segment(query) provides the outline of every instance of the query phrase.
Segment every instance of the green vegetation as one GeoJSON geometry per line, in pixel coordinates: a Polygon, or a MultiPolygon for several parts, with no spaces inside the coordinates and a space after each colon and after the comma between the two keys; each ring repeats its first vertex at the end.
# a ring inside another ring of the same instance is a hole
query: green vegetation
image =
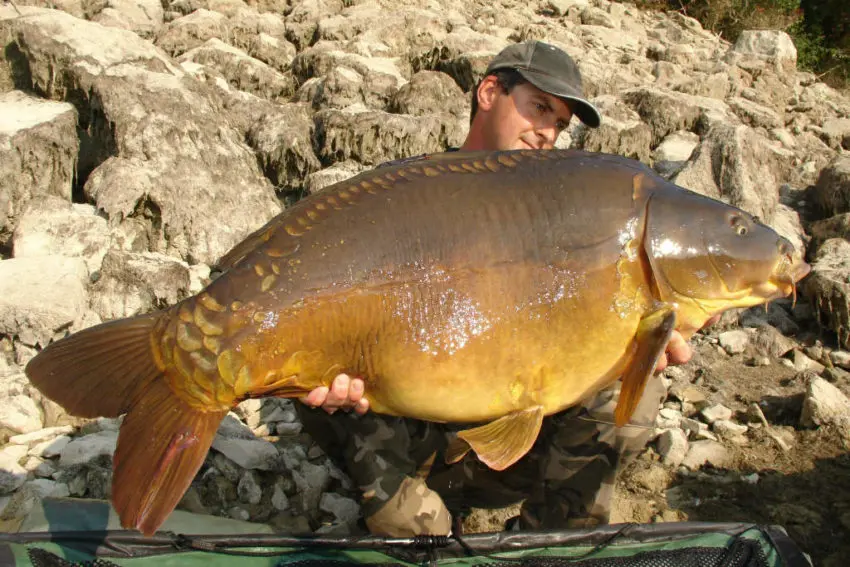
{"type": "Polygon", "coordinates": [[[843,89],[850,88],[850,1],[846,0],[636,0],[639,6],[652,9],[673,9],[699,20],[705,28],[719,34],[729,41],[734,41],[742,30],[759,29],[776,29],[786,31],[793,39],[798,51],[798,67],[814,72],[830,85],[843,89]]]}

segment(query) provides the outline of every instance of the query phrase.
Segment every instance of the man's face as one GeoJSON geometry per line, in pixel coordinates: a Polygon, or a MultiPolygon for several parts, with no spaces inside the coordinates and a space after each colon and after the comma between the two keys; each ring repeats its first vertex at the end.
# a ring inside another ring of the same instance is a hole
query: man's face
{"type": "Polygon", "coordinates": [[[506,93],[494,76],[488,76],[482,84],[484,91],[479,91],[479,110],[482,114],[484,135],[488,149],[495,150],[530,149],[552,149],[560,133],[568,126],[572,113],[564,100],[543,91],[528,83],[524,83],[513,88],[510,93],[506,93]]]}

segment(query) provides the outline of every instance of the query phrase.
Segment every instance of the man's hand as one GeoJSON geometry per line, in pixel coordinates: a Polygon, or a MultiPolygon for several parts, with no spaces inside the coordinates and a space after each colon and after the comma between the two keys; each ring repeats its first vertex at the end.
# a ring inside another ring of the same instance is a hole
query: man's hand
{"type": "MultiPolygon", "coordinates": [[[[656,367],[656,373],[662,371],[669,365],[679,365],[687,363],[692,358],[693,350],[689,343],[685,340],[679,332],[674,330],[669,341],[665,351],[661,356],[656,367]]],[[[715,315],[707,321],[702,328],[704,329],[714,324],[720,319],[720,315],[715,315]]]]}
{"type": "Polygon", "coordinates": [[[320,407],[331,415],[339,409],[347,410],[352,409],[359,415],[365,414],[369,408],[369,402],[364,396],[364,381],[358,378],[351,379],[347,374],[341,374],[336,376],[329,391],[328,387],[319,387],[310,392],[307,396],[300,398],[301,402],[313,407],[320,407]]]}

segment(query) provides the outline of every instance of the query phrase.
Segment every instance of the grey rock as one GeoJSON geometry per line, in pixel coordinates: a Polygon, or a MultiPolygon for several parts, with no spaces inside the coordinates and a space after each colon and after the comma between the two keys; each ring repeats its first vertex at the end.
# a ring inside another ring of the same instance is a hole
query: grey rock
{"type": "Polygon", "coordinates": [[[277,465],[279,457],[278,451],[272,443],[261,439],[230,439],[216,436],[212,444],[212,448],[220,452],[243,468],[251,470],[273,470],[277,465]]]}
{"type": "Polygon", "coordinates": [[[839,154],[822,170],[813,189],[810,193],[810,197],[813,203],[827,216],[850,212],[850,155],[839,154]]]}
{"type": "Polygon", "coordinates": [[[19,464],[17,459],[10,455],[0,452],[0,495],[4,495],[13,492],[22,486],[26,482],[28,475],[27,470],[19,464]]]}
{"type": "Polygon", "coordinates": [[[189,296],[190,279],[189,266],[179,259],[159,253],[147,252],[136,253],[117,250],[111,250],[104,256],[98,280],[90,287],[92,309],[105,321],[145,313],[158,309],[163,305],[172,305],[189,296]]]}
{"type": "Polygon", "coordinates": [[[301,465],[300,470],[292,470],[292,477],[295,482],[298,492],[293,504],[297,505],[296,512],[304,512],[310,510],[314,510],[318,507],[322,494],[327,488],[330,478],[329,471],[324,467],[305,461],[301,465]]]}
{"type": "Polygon", "coordinates": [[[332,492],[325,492],[321,497],[319,504],[319,509],[333,515],[336,523],[343,524],[352,524],[356,522],[359,516],[360,508],[356,501],[332,492]]]}
{"type": "Polygon", "coordinates": [[[723,468],[731,464],[732,460],[731,452],[722,444],[718,442],[710,440],[699,440],[691,443],[687,454],[682,464],[691,470],[695,470],[707,464],[716,468],[723,468]]]}
{"type": "Polygon", "coordinates": [[[24,445],[33,445],[47,440],[51,440],[59,436],[71,433],[74,429],[69,426],[61,426],[57,427],[50,427],[38,430],[30,433],[13,436],[9,438],[9,442],[13,444],[24,445]]]}
{"type": "Polygon", "coordinates": [[[281,483],[280,482],[276,482],[273,487],[271,503],[274,508],[279,511],[287,511],[290,507],[289,500],[281,483]]]}
{"type": "Polygon", "coordinates": [[[8,245],[22,215],[31,203],[36,203],[49,196],[54,196],[70,203],[75,173],[77,154],[79,150],[79,139],[76,134],[77,112],[71,104],[40,99],[19,91],[11,91],[0,94],[0,116],[5,117],[0,123],[0,188],[0,245],[8,245]]]}
{"type": "Polygon", "coordinates": [[[37,443],[30,449],[29,454],[44,458],[53,458],[61,455],[62,452],[65,448],[73,439],[67,435],[60,435],[60,436],[37,443]]]}
{"type": "Polygon", "coordinates": [[[260,483],[259,479],[254,471],[245,471],[239,480],[237,488],[237,493],[241,501],[248,504],[257,504],[261,501],[263,492],[260,483]]]}
{"type": "Polygon", "coordinates": [[[749,336],[747,332],[742,330],[733,330],[731,331],[727,331],[717,336],[720,344],[729,355],[744,353],[749,342],[749,336]]]}
{"type": "Polygon", "coordinates": [[[845,437],[850,438],[850,399],[840,390],[825,380],[816,376],[809,381],[803,404],[803,409],[800,419],[801,425],[808,427],[830,424],[834,425],[844,433],[845,437]]]}
{"type": "Polygon", "coordinates": [[[702,409],[700,413],[707,423],[712,424],[716,421],[721,420],[730,420],[733,414],[732,410],[720,404],[715,404],[702,409]]]}
{"type": "Polygon", "coordinates": [[[32,346],[46,346],[60,331],[80,320],[88,302],[88,296],[85,285],[88,279],[88,271],[83,259],[58,256],[46,256],[0,260],[0,333],[18,337],[22,343],[32,346]]]}
{"type": "Polygon", "coordinates": [[[661,433],[656,441],[658,450],[664,464],[673,467],[678,467],[684,460],[688,452],[689,443],[686,433],[680,429],[668,429],[661,433]]]}
{"type": "Polygon", "coordinates": [[[24,395],[18,395],[4,400],[0,407],[0,426],[16,433],[31,433],[41,430],[43,426],[43,417],[41,409],[37,403],[29,397],[24,395]]]}
{"type": "Polygon", "coordinates": [[[59,465],[64,468],[74,465],[79,465],[88,463],[98,457],[106,455],[110,456],[114,453],[117,443],[118,433],[114,431],[102,431],[74,439],[61,450],[59,465]]]}

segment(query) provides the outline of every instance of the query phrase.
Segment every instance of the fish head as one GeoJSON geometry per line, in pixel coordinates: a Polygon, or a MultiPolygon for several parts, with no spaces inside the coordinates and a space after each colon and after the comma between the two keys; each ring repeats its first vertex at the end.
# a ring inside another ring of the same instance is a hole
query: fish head
{"type": "Polygon", "coordinates": [[[653,194],[648,203],[644,248],[650,264],[659,300],[677,303],[684,328],[699,329],[710,317],[730,308],[754,306],[796,293],[796,285],[811,269],[790,241],[752,215],[736,207],[680,188],[653,194]]]}

